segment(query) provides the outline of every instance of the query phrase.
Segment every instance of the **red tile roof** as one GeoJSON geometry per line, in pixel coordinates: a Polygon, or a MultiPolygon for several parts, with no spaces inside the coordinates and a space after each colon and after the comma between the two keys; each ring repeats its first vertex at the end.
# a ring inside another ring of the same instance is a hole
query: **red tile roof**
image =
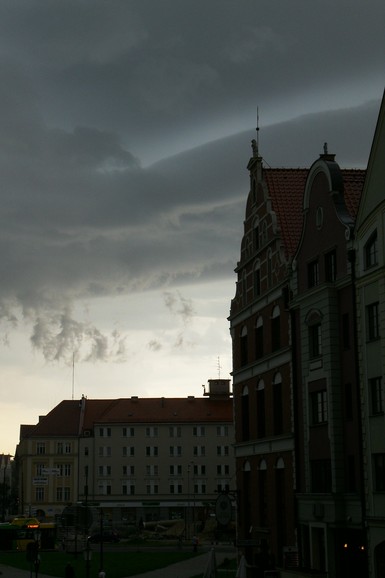
{"type": "Polygon", "coordinates": [[[344,184],[344,198],[347,210],[352,218],[355,219],[357,215],[365,178],[366,174],[366,170],[342,169],[342,172],[344,184]]]}
{"type": "MultiPolygon", "coordinates": [[[[223,399],[197,398],[137,398],[133,398],[85,400],[85,412],[81,430],[92,429],[95,425],[110,424],[193,423],[212,422],[216,423],[223,422],[231,423],[233,419],[233,405],[232,398],[223,399]]],[[[63,401],[45,416],[41,418],[35,426],[22,425],[20,429],[20,438],[53,436],[62,437],[70,437],[79,435],[79,425],[81,421],[81,401],[63,401]]]]}
{"type": "Polygon", "coordinates": [[[130,398],[107,401],[104,411],[98,415],[94,414],[93,400],[86,400],[86,411],[85,424],[90,422],[101,423],[175,423],[188,422],[192,423],[201,422],[214,422],[233,421],[232,402],[230,398],[223,400],[215,400],[207,398],[130,398]]]}
{"type": "Polygon", "coordinates": [[[308,173],[308,169],[264,169],[263,175],[267,184],[272,203],[272,207],[277,216],[278,221],[280,228],[285,250],[287,256],[293,256],[297,247],[301,235],[303,218],[303,198],[306,181],[308,173]]]}
{"type": "MultiPolygon", "coordinates": [[[[276,213],[286,254],[289,258],[294,255],[301,236],[303,220],[303,197],[309,169],[280,169],[264,168],[263,176],[267,184],[273,210],[276,213]]],[[[347,210],[351,217],[355,219],[358,209],[365,178],[366,170],[341,169],[344,186],[344,198],[347,210]]]]}

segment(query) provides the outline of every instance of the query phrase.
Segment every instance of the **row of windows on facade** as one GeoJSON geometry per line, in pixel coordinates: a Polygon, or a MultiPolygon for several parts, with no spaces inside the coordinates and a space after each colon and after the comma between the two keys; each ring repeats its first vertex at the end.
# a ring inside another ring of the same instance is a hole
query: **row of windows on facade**
{"type": "MultiPolygon", "coordinates": [[[[200,445],[188,448],[189,453],[194,457],[206,457],[206,446],[200,445]]],[[[122,457],[133,457],[137,454],[138,447],[133,445],[131,446],[124,446],[120,448],[122,457]]],[[[145,446],[144,451],[144,455],[147,457],[158,457],[160,448],[158,446],[145,446]]],[[[181,446],[169,446],[169,456],[181,458],[183,455],[183,450],[187,450],[181,446]]],[[[101,457],[108,457],[112,456],[112,446],[99,446],[98,451],[98,455],[101,457]]],[[[216,446],[216,456],[229,456],[229,446],[216,446]]],[[[84,450],[86,456],[89,455],[89,451],[87,447],[84,450]]],[[[143,449],[141,448],[141,454],[143,449]]]]}
{"type": "MultiPolygon", "coordinates": [[[[328,398],[326,389],[310,392],[309,397],[310,425],[319,425],[328,423],[328,398]]],[[[264,381],[260,380],[257,386],[256,393],[256,414],[257,438],[263,438],[267,436],[266,425],[266,409],[265,388],[264,381]]],[[[380,377],[369,378],[369,390],[371,413],[372,416],[383,415],[384,411],[384,394],[382,378],[380,377]]],[[[282,384],[279,373],[278,377],[273,389],[273,434],[276,435],[283,433],[283,413],[282,384]]],[[[246,386],[243,391],[242,400],[242,416],[243,440],[249,439],[250,431],[249,423],[250,419],[250,412],[248,392],[248,388],[246,386]]],[[[345,419],[352,419],[353,415],[353,408],[352,389],[351,384],[346,384],[344,390],[345,408],[345,419]]]]}
{"type": "MultiPolygon", "coordinates": [[[[313,425],[327,423],[328,419],[328,397],[326,389],[313,392],[309,394],[310,406],[310,423],[313,425]]],[[[370,378],[368,382],[368,388],[370,408],[370,413],[372,416],[383,415],[384,411],[384,398],[383,381],[381,376],[370,378]]],[[[345,403],[344,407],[346,419],[352,419],[353,415],[353,410],[352,389],[351,384],[346,384],[344,390],[344,397],[345,403]]]]}
{"type": "MultiPolygon", "coordinates": [[[[311,493],[332,492],[332,468],[330,459],[318,459],[314,460],[310,460],[310,479],[311,493]]],[[[373,483],[374,491],[381,492],[385,492],[385,453],[377,453],[372,455],[373,475],[373,483]]],[[[346,477],[347,491],[356,491],[356,484],[355,461],[353,454],[347,457],[347,466],[346,477]]],[[[268,469],[266,460],[262,458],[258,465],[258,486],[260,490],[265,487],[267,480],[267,473],[268,469]]],[[[275,473],[283,472],[285,465],[282,458],[278,458],[274,468],[275,473]]],[[[245,474],[251,471],[250,462],[245,462],[243,469],[245,474]]]]}
{"type": "MultiPolygon", "coordinates": [[[[279,306],[275,305],[272,310],[270,319],[271,327],[271,351],[275,351],[281,347],[281,333],[280,310],[279,306]]],[[[264,336],[264,324],[262,315],[259,315],[256,320],[254,328],[255,348],[255,359],[259,359],[265,355],[264,347],[265,343],[264,336]]],[[[249,350],[248,329],[246,325],[243,325],[240,333],[240,357],[241,365],[246,365],[249,361],[249,350]]]]}
{"type": "MultiPolygon", "coordinates": [[[[71,502],[71,489],[68,487],[56,488],[56,502],[71,502]]],[[[192,493],[198,495],[202,495],[207,493],[207,485],[203,483],[196,483],[190,488],[188,488],[188,493],[192,493]]],[[[123,484],[121,487],[121,495],[136,495],[136,484],[123,484]]],[[[46,488],[42,487],[36,487],[35,492],[35,498],[36,502],[46,502],[46,488]]],[[[159,494],[159,485],[150,483],[145,485],[145,493],[148,495],[152,495],[159,494]]],[[[185,494],[182,484],[169,484],[169,493],[173,495],[178,494],[185,494]]],[[[112,486],[108,484],[100,484],[98,487],[98,495],[112,495],[112,486]]],[[[225,481],[216,485],[216,492],[222,492],[229,491],[230,489],[229,483],[225,481]]]]}
{"type": "MultiPolygon", "coordinates": [[[[366,243],[364,247],[363,255],[364,269],[369,269],[378,264],[378,252],[377,231],[374,231],[366,243]]],[[[337,255],[336,250],[332,250],[324,255],[324,277],[326,282],[334,282],[337,277],[337,255]]],[[[320,277],[320,260],[318,258],[313,260],[309,263],[307,268],[308,276],[308,287],[311,288],[319,285],[321,280],[320,277]]]]}
{"type": "MultiPolygon", "coordinates": [[[[265,289],[266,291],[273,286],[273,281],[272,277],[273,269],[273,255],[271,249],[269,249],[267,254],[266,269],[266,276],[264,277],[262,273],[261,263],[259,259],[256,262],[252,271],[252,284],[249,296],[257,299],[262,296],[262,282],[265,278],[265,289]]],[[[245,271],[243,271],[241,277],[240,284],[240,290],[242,301],[242,305],[246,305],[248,300],[248,292],[247,275],[245,271]]]]}
{"type": "MultiPolygon", "coordinates": [[[[189,465],[184,469],[181,464],[171,464],[169,467],[169,474],[172,476],[182,476],[185,469],[189,475],[192,472],[192,476],[202,476],[206,475],[206,464],[193,464],[191,470],[189,465]]],[[[59,464],[54,467],[59,470],[57,477],[67,477],[71,476],[72,469],[71,464],[59,464]]],[[[135,465],[121,465],[121,471],[123,476],[135,476],[135,465]]],[[[159,464],[146,464],[146,475],[159,475],[159,464]]],[[[216,469],[217,475],[229,475],[229,464],[217,464],[216,469]]],[[[103,465],[98,468],[99,475],[112,475],[112,467],[109,465],[103,465]]],[[[36,464],[36,475],[41,478],[46,467],[45,464],[40,464],[36,464]]],[[[86,471],[88,474],[88,468],[86,465],[86,471]]]]}
{"type": "MultiPolygon", "coordinates": [[[[310,460],[311,490],[313,493],[322,492],[332,492],[332,473],[331,460],[327,459],[310,460]]],[[[376,453],[372,455],[372,462],[373,478],[372,483],[374,492],[385,492],[385,453],[376,453]]],[[[346,483],[346,491],[357,491],[355,465],[355,460],[353,455],[347,456],[346,483]]]]}
{"type": "MultiPolygon", "coordinates": [[[[378,264],[378,250],[377,231],[374,231],[364,246],[364,255],[363,253],[364,268],[368,269],[378,264]]],[[[325,282],[334,282],[337,277],[337,254],[335,248],[324,255],[324,278],[325,282]]],[[[308,287],[311,288],[320,284],[320,261],[317,257],[309,263],[307,267],[308,279],[308,287]]],[[[248,243],[245,239],[245,248],[244,257],[250,256],[252,251],[258,251],[260,247],[260,238],[258,225],[253,226],[252,243],[248,243]]],[[[259,259],[255,265],[253,271],[253,281],[252,285],[254,298],[261,296],[261,271],[259,259]]],[[[270,249],[267,255],[267,287],[271,287],[272,283],[272,253],[270,249]]],[[[246,304],[247,298],[247,288],[246,273],[244,272],[241,279],[242,286],[241,291],[243,304],[246,304]]],[[[267,230],[265,225],[264,229],[263,242],[267,241],[267,230]]]]}
{"type": "MultiPolygon", "coordinates": [[[[159,436],[159,430],[164,431],[164,428],[159,428],[156,426],[149,426],[145,428],[145,436],[153,438],[159,436]]],[[[182,428],[181,426],[169,426],[169,437],[182,437],[182,431],[186,432],[186,427],[182,428]]],[[[192,433],[193,437],[205,437],[206,433],[206,427],[202,425],[192,426],[192,433]]],[[[229,434],[229,427],[226,425],[220,425],[216,427],[216,433],[218,437],[227,437],[229,434]]],[[[98,430],[99,437],[111,437],[112,433],[112,427],[100,427],[98,430]]],[[[135,437],[135,427],[123,427],[121,432],[123,437],[135,437]]]]}
{"type": "MultiPolygon", "coordinates": [[[[377,301],[366,305],[366,328],[367,341],[379,340],[380,334],[379,302],[377,301]]],[[[308,327],[309,349],[309,357],[312,359],[322,356],[322,325],[319,316],[310,323],[308,327]]],[[[271,321],[271,351],[274,351],[280,347],[281,343],[281,338],[279,308],[275,305],[271,321]]],[[[263,318],[259,316],[256,321],[255,326],[255,360],[259,359],[265,354],[264,347],[263,318]]],[[[246,325],[241,328],[240,346],[241,360],[241,365],[246,365],[249,361],[249,354],[248,331],[246,325]]],[[[350,319],[348,313],[342,315],[342,345],[344,349],[350,349],[350,319]]]]}
{"type": "MultiPolygon", "coordinates": [[[[270,434],[279,435],[284,432],[283,389],[281,373],[277,372],[273,379],[272,399],[273,417],[272,432],[267,432],[266,421],[266,409],[265,384],[263,379],[259,380],[256,390],[256,414],[257,438],[263,438],[270,434]]],[[[250,412],[254,410],[250,407],[249,394],[249,388],[245,386],[242,392],[242,437],[244,441],[250,438],[250,412]]]]}
{"type": "MultiPolygon", "coordinates": [[[[68,454],[72,453],[72,446],[71,442],[57,442],[56,449],[56,454],[68,454]]],[[[218,425],[216,428],[216,433],[218,437],[228,437],[229,433],[229,429],[228,425],[218,425]]],[[[186,429],[179,426],[169,426],[169,437],[182,437],[182,429],[186,429]]],[[[193,426],[192,431],[194,437],[204,437],[206,434],[206,430],[205,426],[193,426]]],[[[112,427],[100,427],[97,431],[100,437],[112,437],[112,427]]],[[[135,427],[123,427],[121,430],[122,437],[135,437],[135,427]]],[[[151,426],[146,428],[145,431],[146,437],[158,437],[158,426],[151,426]]],[[[36,447],[36,454],[45,454],[47,449],[47,442],[37,442],[36,447]]]]}
{"type": "MultiPolygon", "coordinates": [[[[206,475],[206,464],[193,464],[191,469],[189,464],[185,469],[179,464],[171,464],[169,467],[169,474],[172,476],[182,476],[184,469],[189,475],[191,471],[192,476],[202,476],[206,475]]],[[[72,464],[68,463],[69,464],[57,464],[55,467],[58,471],[57,477],[70,477],[72,472],[72,464]]],[[[123,476],[135,476],[135,465],[121,465],[121,472],[123,476]]],[[[147,464],[145,470],[147,475],[158,475],[159,471],[159,464],[147,464]]],[[[229,464],[217,464],[216,469],[217,475],[229,475],[229,464]]],[[[100,465],[98,468],[99,475],[103,475],[112,476],[112,466],[108,465],[100,465]]],[[[45,464],[40,463],[36,465],[36,475],[39,477],[43,477],[46,466],[45,464]]],[[[88,473],[88,466],[86,466],[86,473],[88,473]]]]}

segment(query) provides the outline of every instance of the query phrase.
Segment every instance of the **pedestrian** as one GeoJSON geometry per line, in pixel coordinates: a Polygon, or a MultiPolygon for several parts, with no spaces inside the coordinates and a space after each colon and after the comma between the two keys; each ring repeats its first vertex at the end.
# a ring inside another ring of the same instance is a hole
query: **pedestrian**
{"type": "Polygon", "coordinates": [[[197,552],[198,544],[198,538],[195,536],[193,536],[192,540],[193,548],[193,552],[197,552]]]}
{"type": "Polygon", "coordinates": [[[98,573],[98,578],[106,578],[106,574],[104,570],[102,569],[100,569],[98,573]]]}
{"type": "Polygon", "coordinates": [[[73,567],[70,562],[68,562],[65,567],[65,578],[75,578],[75,572],[73,567]]]}

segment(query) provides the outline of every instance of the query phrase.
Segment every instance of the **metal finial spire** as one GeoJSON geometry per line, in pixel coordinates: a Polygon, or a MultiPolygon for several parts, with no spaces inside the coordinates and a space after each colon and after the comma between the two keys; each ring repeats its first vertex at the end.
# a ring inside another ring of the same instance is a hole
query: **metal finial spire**
{"type": "Polygon", "coordinates": [[[257,122],[256,127],[257,137],[256,142],[257,140],[257,149],[259,152],[259,108],[257,105],[257,122]]]}

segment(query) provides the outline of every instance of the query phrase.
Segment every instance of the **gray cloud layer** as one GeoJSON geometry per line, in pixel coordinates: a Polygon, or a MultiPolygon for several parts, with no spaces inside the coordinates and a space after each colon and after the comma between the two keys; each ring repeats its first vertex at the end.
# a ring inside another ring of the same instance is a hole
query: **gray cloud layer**
{"type": "MultiPolygon", "coordinates": [[[[363,2],[315,3],[300,1],[277,3],[246,1],[241,5],[230,1],[185,3],[167,0],[163,2],[41,1],[4,2],[0,8],[0,173],[1,177],[0,248],[1,277],[0,308],[4,338],[22,315],[31,325],[31,342],[49,359],[58,359],[87,343],[83,358],[124,358],[124,338],[114,332],[105,337],[91,321],[80,321],[73,316],[73,301],[199,281],[231,275],[238,255],[248,178],[246,168],[257,102],[261,110],[261,151],[269,165],[306,166],[316,159],[325,140],[343,165],[365,166],[379,104],[383,54],[382,1],[372,1],[370,12],[363,2]],[[355,29],[366,38],[359,44],[355,29]],[[290,122],[275,121],[295,116],[290,122]],[[298,115],[316,109],[319,113],[298,115]]],[[[186,315],[190,304],[175,296],[164,303],[186,315]]]]}

